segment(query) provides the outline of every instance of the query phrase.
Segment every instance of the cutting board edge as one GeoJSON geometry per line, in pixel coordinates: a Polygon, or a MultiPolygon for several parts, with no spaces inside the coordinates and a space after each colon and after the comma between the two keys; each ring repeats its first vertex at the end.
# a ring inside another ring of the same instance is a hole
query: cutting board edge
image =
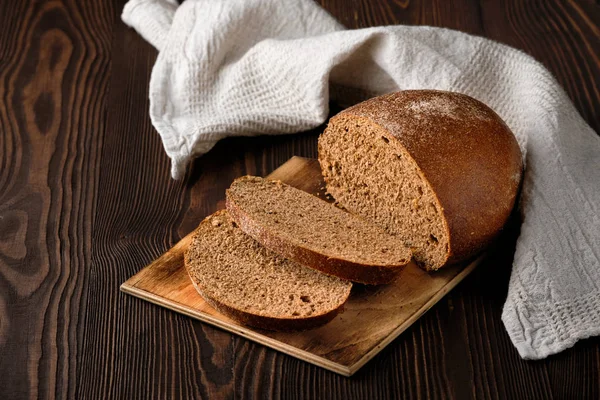
{"type": "Polygon", "coordinates": [[[314,354],[286,344],[255,332],[250,328],[232,323],[228,323],[207,314],[200,313],[193,308],[177,302],[169,300],[137,287],[130,281],[135,280],[137,273],[119,287],[122,292],[190,317],[200,321],[205,322],[224,330],[233,333],[291,356],[296,357],[336,373],[349,377],[355,373],[384,349],[422,316],[473,271],[476,266],[486,257],[482,254],[463,269],[416,312],[407,320],[376,345],[357,361],[350,365],[340,364],[314,354]]]}
{"type": "Polygon", "coordinates": [[[355,363],[349,366],[350,377],[384,349],[407,329],[410,327],[430,309],[434,306],[447,294],[471,273],[487,255],[483,253],[467,265],[453,278],[437,292],[423,306],[401,325],[399,326],[380,342],[376,345],[355,363]]]}
{"type": "MultiPolygon", "coordinates": [[[[336,373],[349,377],[361,367],[355,367],[356,364],[349,366],[337,363],[309,352],[294,347],[255,332],[250,328],[235,324],[225,322],[215,317],[205,314],[198,313],[195,309],[167,299],[131,285],[128,280],[120,286],[120,291],[124,293],[144,300],[156,305],[163,307],[203,322],[205,322],[224,330],[238,335],[273,349],[308,362],[336,373]]],[[[375,356],[384,346],[375,353],[371,357],[375,356]]]]}

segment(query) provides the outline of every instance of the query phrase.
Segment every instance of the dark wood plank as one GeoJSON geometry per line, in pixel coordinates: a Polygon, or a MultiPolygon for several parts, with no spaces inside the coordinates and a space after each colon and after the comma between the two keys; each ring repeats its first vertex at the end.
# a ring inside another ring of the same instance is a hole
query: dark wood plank
{"type": "MultiPolygon", "coordinates": [[[[0,398],[101,398],[105,397],[234,398],[262,397],[283,398],[600,398],[600,339],[584,340],[570,350],[538,363],[520,360],[500,322],[517,228],[513,227],[494,255],[417,323],[350,380],[118,293],[118,284],[193,229],[200,218],[215,210],[231,180],[243,173],[266,175],[293,155],[315,157],[317,130],[297,135],[224,140],[194,164],[183,182],[170,181],[168,160],[148,118],[147,87],[156,51],[119,20],[124,0],[21,2],[0,1],[0,398]]],[[[326,9],[350,28],[396,23],[444,26],[487,37],[520,48],[537,58],[553,72],[581,113],[597,132],[600,128],[600,43],[599,36],[600,8],[595,0],[454,1],[432,0],[320,0],[326,9]]]]}
{"type": "Polygon", "coordinates": [[[103,118],[110,64],[109,45],[110,32],[104,27],[113,20],[115,10],[105,2],[82,7],[76,3],[22,1],[17,3],[3,1],[0,5],[0,275],[0,398],[33,398],[74,397],[83,335],[87,331],[85,317],[81,307],[86,298],[84,287],[89,277],[85,270],[91,263],[92,222],[95,210],[96,168],[102,148],[103,118]]]}
{"type": "Polygon", "coordinates": [[[565,0],[541,1],[530,0],[524,1],[512,0],[504,2],[483,2],[481,9],[481,13],[485,29],[485,36],[523,50],[544,64],[554,75],[569,95],[582,116],[596,131],[600,133],[600,7],[597,2],[565,0]]]}
{"type": "MultiPolygon", "coordinates": [[[[161,254],[180,238],[179,230],[186,212],[192,202],[186,181],[173,181],[170,177],[170,166],[160,141],[148,118],[148,81],[157,53],[134,31],[119,22],[114,25],[111,45],[113,65],[106,107],[106,132],[103,144],[103,156],[98,165],[97,211],[93,230],[92,263],[87,267],[92,278],[87,283],[88,301],[84,304],[88,326],[82,354],[94,355],[94,362],[83,363],[80,370],[79,395],[92,398],[218,398],[231,396],[232,337],[225,332],[193,322],[188,318],[133,299],[118,292],[119,285],[142,266],[161,254]]],[[[203,195],[206,204],[215,205],[217,198],[203,195]]]]}

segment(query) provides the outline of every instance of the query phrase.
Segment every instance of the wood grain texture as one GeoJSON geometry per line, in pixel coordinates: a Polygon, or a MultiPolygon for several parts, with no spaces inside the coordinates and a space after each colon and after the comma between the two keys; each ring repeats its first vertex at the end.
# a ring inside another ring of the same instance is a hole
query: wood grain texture
{"type": "MultiPolygon", "coordinates": [[[[121,285],[120,289],[124,292],[215,326],[345,376],[351,376],[422,316],[428,310],[474,270],[475,266],[481,261],[481,257],[467,265],[457,265],[445,268],[434,274],[427,273],[411,262],[392,283],[386,285],[370,286],[355,284],[343,312],[330,322],[321,327],[300,332],[271,332],[244,326],[217,312],[198,294],[187,274],[184,264],[184,253],[192,240],[193,231],[161,256],[121,285]]],[[[268,175],[269,179],[278,180],[327,200],[334,201],[325,194],[325,187],[318,160],[297,157],[293,157],[268,175]]]]}
{"type": "MultiPolygon", "coordinates": [[[[0,398],[342,398],[600,398],[600,338],[584,340],[568,351],[537,363],[520,360],[500,322],[518,226],[507,229],[501,245],[477,270],[350,380],[180,315],[118,293],[118,285],[190,232],[203,217],[216,210],[233,178],[246,173],[266,175],[293,155],[315,157],[317,130],[296,135],[222,140],[210,153],[196,161],[183,182],[170,181],[168,160],[148,117],[148,82],[157,51],[119,20],[124,0],[0,1],[0,398]]],[[[600,8],[595,0],[520,0],[495,1],[457,0],[319,0],[324,7],[349,28],[399,23],[445,26],[480,35],[523,49],[546,65],[563,86],[584,118],[596,131],[600,131],[600,8]]]]}

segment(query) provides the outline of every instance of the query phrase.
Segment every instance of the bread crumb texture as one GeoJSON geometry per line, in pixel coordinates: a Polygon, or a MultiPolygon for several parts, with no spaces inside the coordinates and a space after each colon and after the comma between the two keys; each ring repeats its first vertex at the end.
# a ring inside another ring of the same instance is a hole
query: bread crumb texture
{"type": "Polygon", "coordinates": [[[278,319],[300,319],[324,315],[342,307],[349,295],[352,283],[326,275],[281,257],[264,247],[240,230],[226,211],[220,211],[205,219],[199,226],[185,255],[185,263],[189,274],[203,296],[207,296],[212,301],[243,313],[278,319]]]}
{"type": "Polygon", "coordinates": [[[258,177],[248,176],[236,179],[227,192],[228,204],[232,203],[238,208],[243,209],[244,214],[273,236],[294,246],[308,249],[312,252],[321,254],[328,258],[342,260],[367,266],[403,266],[411,260],[411,253],[401,240],[373,223],[342,210],[308,193],[278,181],[273,181],[258,177]]]}

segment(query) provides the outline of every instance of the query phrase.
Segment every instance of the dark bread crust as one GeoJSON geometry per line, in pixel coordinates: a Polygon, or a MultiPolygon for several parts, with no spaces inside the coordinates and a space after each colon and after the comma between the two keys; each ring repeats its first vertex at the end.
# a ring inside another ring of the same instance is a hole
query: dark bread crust
{"type": "Polygon", "coordinates": [[[446,264],[456,263],[468,259],[488,245],[500,231],[507,220],[515,204],[523,169],[522,158],[519,146],[512,132],[497,114],[483,103],[463,94],[430,90],[407,90],[374,98],[344,110],[329,122],[334,123],[339,116],[365,118],[381,127],[389,133],[388,140],[394,140],[409,153],[432,188],[442,209],[448,227],[450,247],[446,264]],[[446,113],[422,111],[419,106],[428,102],[437,102],[448,109],[446,113]]]}
{"type": "Polygon", "coordinates": [[[196,290],[208,304],[220,313],[244,325],[250,326],[261,329],[275,331],[295,331],[311,329],[323,325],[332,320],[341,312],[343,312],[344,304],[337,308],[327,313],[314,316],[299,318],[274,318],[251,313],[231,307],[207,295],[200,285],[189,275],[196,290]]]}
{"type": "Polygon", "coordinates": [[[267,248],[286,258],[329,275],[355,282],[366,284],[386,284],[394,280],[402,269],[410,262],[410,257],[404,264],[396,265],[375,266],[367,264],[358,263],[334,257],[330,257],[312,250],[306,247],[296,245],[286,240],[276,233],[271,231],[247,214],[244,209],[236,204],[231,197],[228,188],[226,199],[226,207],[232,219],[237,223],[241,230],[267,248]]]}

